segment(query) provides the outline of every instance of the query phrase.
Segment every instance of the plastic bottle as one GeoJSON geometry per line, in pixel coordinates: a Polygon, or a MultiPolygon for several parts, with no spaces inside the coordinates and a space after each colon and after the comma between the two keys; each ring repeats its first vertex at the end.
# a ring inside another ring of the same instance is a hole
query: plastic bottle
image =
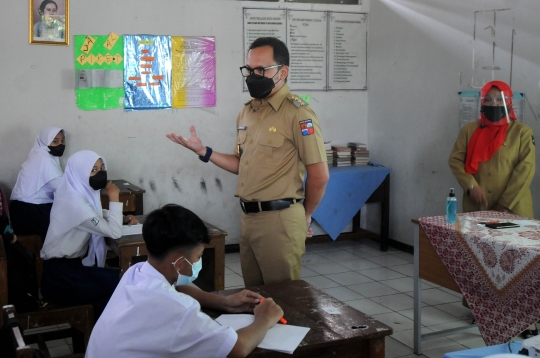
{"type": "Polygon", "coordinates": [[[457,207],[457,200],[455,196],[454,188],[450,188],[450,192],[446,202],[446,219],[447,223],[456,223],[457,207]]]}

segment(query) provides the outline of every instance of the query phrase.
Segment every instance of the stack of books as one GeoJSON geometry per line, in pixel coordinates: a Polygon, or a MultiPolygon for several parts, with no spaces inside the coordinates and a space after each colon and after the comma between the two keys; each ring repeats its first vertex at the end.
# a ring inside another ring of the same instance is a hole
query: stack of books
{"type": "Polygon", "coordinates": [[[346,145],[351,148],[352,160],[353,165],[357,166],[366,165],[369,163],[369,152],[366,145],[362,143],[354,142],[350,142],[346,145]]]}
{"type": "Polygon", "coordinates": [[[337,146],[332,146],[333,156],[332,165],[335,167],[347,166],[351,166],[352,164],[352,152],[350,147],[346,146],[339,146],[335,145],[337,146]]]}
{"type": "Polygon", "coordinates": [[[325,149],[327,161],[328,166],[332,166],[333,160],[333,151],[331,146],[331,142],[330,141],[328,142],[324,142],[325,149]]]}

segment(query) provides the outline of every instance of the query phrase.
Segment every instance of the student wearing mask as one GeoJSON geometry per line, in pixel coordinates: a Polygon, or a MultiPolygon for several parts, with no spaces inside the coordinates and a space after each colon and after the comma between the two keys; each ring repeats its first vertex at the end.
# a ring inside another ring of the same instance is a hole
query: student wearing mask
{"type": "Polygon", "coordinates": [[[45,238],[49,224],[52,205],[56,190],[63,174],[60,164],[59,159],[63,154],[65,149],[65,133],[63,129],[51,126],[47,126],[42,129],[36,139],[34,145],[20,171],[11,195],[10,211],[12,227],[16,235],[40,235],[45,238]]]}
{"type": "Polygon", "coordinates": [[[104,237],[119,239],[122,235],[122,222],[133,224],[138,222],[136,218],[130,215],[123,218],[122,211],[123,205],[119,200],[119,188],[111,182],[107,182],[106,161],[93,151],[83,150],[72,155],[68,160],[65,172],[58,187],[51,212],[51,221],[40,256],[45,260],[41,287],[43,296],[47,301],[63,304],[93,304],[96,319],[106,305],[119,280],[119,269],[104,268],[107,249],[104,237]],[[108,212],[101,209],[100,190],[104,188],[107,192],[110,202],[108,212]]]}
{"type": "Polygon", "coordinates": [[[183,357],[245,357],[262,341],[268,330],[284,315],[282,309],[269,297],[259,304],[262,295],[247,290],[228,296],[223,296],[205,292],[188,284],[195,280],[202,266],[202,255],[205,243],[209,242],[207,228],[200,218],[190,211],[178,205],[169,204],[149,214],[143,226],[143,236],[148,252],[148,261],[135,264],[126,271],[117,287],[104,312],[94,327],[87,351],[87,357],[183,357]],[[232,313],[253,312],[255,317],[254,323],[236,332],[231,328],[222,326],[200,311],[203,306],[232,313]]]}
{"type": "Polygon", "coordinates": [[[481,91],[481,112],[479,120],[464,125],[456,141],[449,159],[450,168],[464,191],[463,204],[463,211],[468,212],[484,210],[493,210],[511,213],[527,217],[533,218],[533,205],[530,187],[535,171],[535,145],[532,130],[529,126],[517,121],[512,106],[512,90],[507,84],[501,81],[492,81],[484,85],[481,91]]]}

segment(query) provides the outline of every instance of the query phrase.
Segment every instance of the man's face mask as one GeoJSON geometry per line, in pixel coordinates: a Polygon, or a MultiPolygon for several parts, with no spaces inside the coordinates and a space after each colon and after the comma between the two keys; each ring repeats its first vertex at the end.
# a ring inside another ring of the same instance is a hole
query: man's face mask
{"type": "MultiPolygon", "coordinates": [[[[198,261],[192,264],[186,259],[185,261],[192,266],[192,276],[188,277],[183,275],[178,271],[177,270],[178,276],[178,278],[176,284],[178,286],[191,284],[190,283],[197,279],[198,275],[202,268],[202,259],[201,257],[198,261]]],[[[174,266],[178,260],[179,260],[184,257],[181,257],[171,264],[174,266]]]]}
{"type": "Polygon", "coordinates": [[[481,108],[480,112],[491,122],[497,122],[506,116],[505,106],[490,106],[482,105],[481,108]]]}
{"type": "Polygon", "coordinates": [[[279,70],[276,74],[270,78],[262,76],[257,75],[252,73],[250,76],[246,77],[246,84],[248,88],[250,94],[252,98],[262,99],[268,97],[275,86],[273,79],[279,72],[279,70]]]}
{"type": "Polygon", "coordinates": [[[100,190],[106,187],[107,183],[107,172],[102,170],[101,170],[93,176],[90,176],[89,181],[89,185],[95,190],[100,190]]]}
{"type": "Polygon", "coordinates": [[[63,154],[65,149],[65,145],[61,144],[57,146],[48,146],[49,150],[49,153],[53,156],[57,157],[61,157],[63,154]]]}

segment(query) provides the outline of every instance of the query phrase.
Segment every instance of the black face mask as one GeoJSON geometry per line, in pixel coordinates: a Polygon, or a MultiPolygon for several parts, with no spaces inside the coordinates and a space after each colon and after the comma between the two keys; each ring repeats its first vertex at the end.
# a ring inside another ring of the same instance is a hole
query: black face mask
{"type": "Polygon", "coordinates": [[[61,157],[63,154],[65,149],[65,145],[61,144],[62,145],[54,146],[48,146],[48,147],[50,151],[49,153],[53,156],[57,157],[61,157]]]}
{"type": "Polygon", "coordinates": [[[95,175],[90,177],[89,180],[89,185],[95,190],[100,190],[106,187],[107,183],[107,172],[102,170],[95,175]]]}
{"type": "Polygon", "coordinates": [[[481,108],[480,112],[485,115],[485,116],[489,121],[493,122],[497,122],[506,116],[505,106],[486,106],[482,105],[481,108]]]}
{"type": "Polygon", "coordinates": [[[274,88],[275,84],[272,78],[252,74],[246,78],[246,84],[248,88],[250,94],[253,98],[262,99],[268,97],[268,96],[274,88]]]}

